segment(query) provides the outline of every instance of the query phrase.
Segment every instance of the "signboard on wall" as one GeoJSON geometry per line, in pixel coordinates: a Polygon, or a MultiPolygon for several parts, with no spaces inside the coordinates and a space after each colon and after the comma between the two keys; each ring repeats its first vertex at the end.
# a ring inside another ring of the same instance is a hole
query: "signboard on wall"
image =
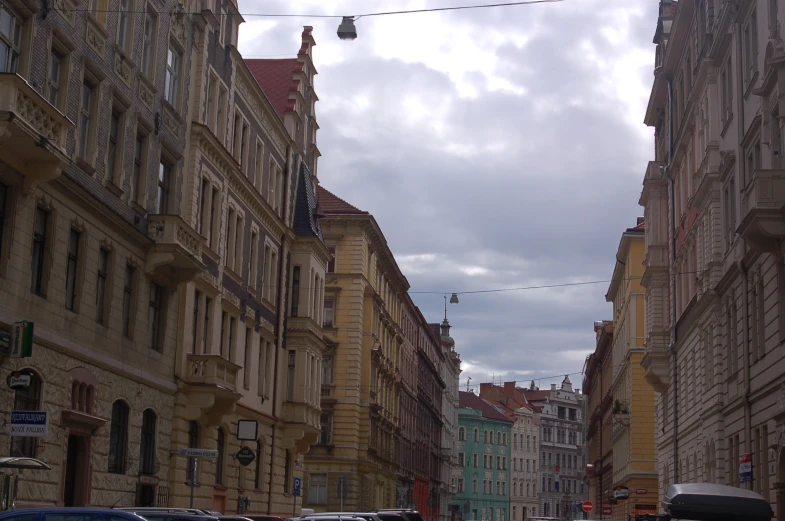
{"type": "Polygon", "coordinates": [[[751,454],[748,453],[740,455],[739,460],[739,480],[742,482],[748,481],[752,481],[752,467],[751,454]]]}

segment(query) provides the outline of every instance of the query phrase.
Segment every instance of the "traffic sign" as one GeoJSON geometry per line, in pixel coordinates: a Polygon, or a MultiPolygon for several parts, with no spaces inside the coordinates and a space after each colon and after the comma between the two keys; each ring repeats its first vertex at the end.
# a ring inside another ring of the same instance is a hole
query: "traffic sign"
{"type": "Polygon", "coordinates": [[[556,465],[555,468],[555,472],[558,473],[560,472],[560,465],[556,465]]]}
{"type": "Polygon", "coordinates": [[[253,451],[248,447],[243,446],[236,455],[236,458],[241,465],[246,466],[253,462],[255,459],[255,455],[253,451]]]}
{"type": "Polygon", "coordinates": [[[18,437],[46,437],[48,434],[48,425],[49,419],[48,412],[44,411],[12,411],[11,415],[10,430],[10,435],[18,437]]]}
{"type": "Polygon", "coordinates": [[[603,515],[612,515],[612,505],[610,504],[603,504],[602,511],[603,515]]]}
{"type": "Polygon", "coordinates": [[[584,512],[589,513],[593,510],[593,505],[591,501],[584,501],[582,505],[582,508],[584,512]]]}
{"type": "Polygon", "coordinates": [[[739,481],[743,482],[746,481],[752,481],[752,467],[751,454],[747,453],[743,454],[739,457],[739,481]]]}
{"type": "Polygon", "coordinates": [[[218,458],[218,450],[210,449],[188,448],[182,448],[178,451],[180,456],[186,457],[205,458],[218,458]]]}
{"type": "Polygon", "coordinates": [[[295,477],[293,483],[293,496],[298,498],[301,494],[301,486],[302,482],[301,478],[297,477],[295,477]]]}

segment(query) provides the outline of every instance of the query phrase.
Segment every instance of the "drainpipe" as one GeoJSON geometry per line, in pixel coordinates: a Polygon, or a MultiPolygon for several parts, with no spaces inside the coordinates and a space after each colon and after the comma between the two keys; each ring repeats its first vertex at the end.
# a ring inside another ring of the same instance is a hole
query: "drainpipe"
{"type": "MultiPolygon", "coordinates": [[[[275,469],[276,427],[279,420],[277,412],[277,403],[279,372],[279,361],[285,348],[285,340],[281,337],[281,347],[275,357],[274,363],[272,409],[272,415],[274,419],[271,438],[271,451],[270,472],[268,480],[268,500],[267,513],[271,514],[272,507],[273,485],[273,479],[275,475],[275,469]]],[[[286,232],[284,231],[280,239],[280,243],[282,247],[279,264],[278,283],[278,319],[276,323],[276,337],[280,337],[282,332],[285,328],[283,323],[285,316],[284,302],[282,289],[284,268],[286,263],[283,248],[286,232]]],[[[284,199],[282,209],[282,219],[286,228],[288,225],[287,215],[291,181],[285,182],[284,199]]],[[[284,178],[286,181],[288,173],[292,170],[289,167],[289,160],[291,149],[291,145],[287,145],[284,178]]]]}
{"type": "MultiPolygon", "coordinates": [[[[744,396],[743,403],[744,407],[745,439],[746,452],[752,454],[751,418],[750,393],[750,359],[749,314],[747,303],[749,282],[748,277],[748,271],[741,261],[737,261],[742,275],[744,309],[743,310],[743,326],[745,331],[743,337],[743,346],[744,396]]],[[[736,79],[738,96],[736,101],[738,118],[737,126],[738,130],[738,140],[736,158],[737,163],[743,161],[743,150],[741,144],[745,130],[744,126],[745,120],[744,101],[743,96],[744,90],[743,75],[739,74],[736,79]]],[[[741,37],[742,32],[741,23],[737,21],[734,25],[736,37],[736,55],[737,63],[744,64],[741,37]]],[[[745,188],[741,183],[742,179],[736,185],[739,193],[745,188]]]]}
{"type": "MultiPolygon", "coordinates": [[[[676,277],[671,275],[671,307],[672,319],[670,352],[672,360],[673,413],[673,463],[674,483],[679,483],[678,460],[678,392],[677,347],[678,338],[676,324],[678,318],[676,309],[677,297],[676,293],[677,289],[676,277]]],[[[670,265],[671,270],[675,267],[676,255],[676,233],[675,190],[675,181],[669,173],[673,155],[673,143],[674,135],[672,82],[670,78],[665,77],[667,82],[668,106],[668,153],[666,171],[669,183],[669,200],[671,227],[670,234],[671,238],[670,265]]]]}

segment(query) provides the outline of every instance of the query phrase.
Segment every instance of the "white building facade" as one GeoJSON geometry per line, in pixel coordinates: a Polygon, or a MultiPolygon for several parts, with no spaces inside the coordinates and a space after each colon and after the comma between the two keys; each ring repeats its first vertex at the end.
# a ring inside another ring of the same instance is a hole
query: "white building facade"
{"type": "Polygon", "coordinates": [[[532,406],[518,408],[515,412],[515,422],[512,429],[511,459],[512,459],[511,475],[512,486],[510,500],[511,521],[519,521],[537,516],[539,502],[537,492],[539,480],[539,460],[538,455],[540,419],[532,406]]]}

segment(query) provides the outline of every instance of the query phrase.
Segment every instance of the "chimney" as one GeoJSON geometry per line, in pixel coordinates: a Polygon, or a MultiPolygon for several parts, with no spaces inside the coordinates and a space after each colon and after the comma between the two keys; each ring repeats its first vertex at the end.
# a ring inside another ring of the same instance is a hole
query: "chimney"
{"type": "Polygon", "coordinates": [[[492,383],[481,383],[480,386],[480,396],[483,396],[490,392],[491,389],[493,385],[492,383]]]}
{"type": "Polygon", "coordinates": [[[637,218],[637,225],[639,225],[643,223],[645,219],[641,216],[640,216],[638,217],[637,218]]]}
{"type": "Polygon", "coordinates": [[[504,394],[508,396],[514,396],[516,382],[512,381],[514,382],[505,382],[504,385],[504,394]]]}

